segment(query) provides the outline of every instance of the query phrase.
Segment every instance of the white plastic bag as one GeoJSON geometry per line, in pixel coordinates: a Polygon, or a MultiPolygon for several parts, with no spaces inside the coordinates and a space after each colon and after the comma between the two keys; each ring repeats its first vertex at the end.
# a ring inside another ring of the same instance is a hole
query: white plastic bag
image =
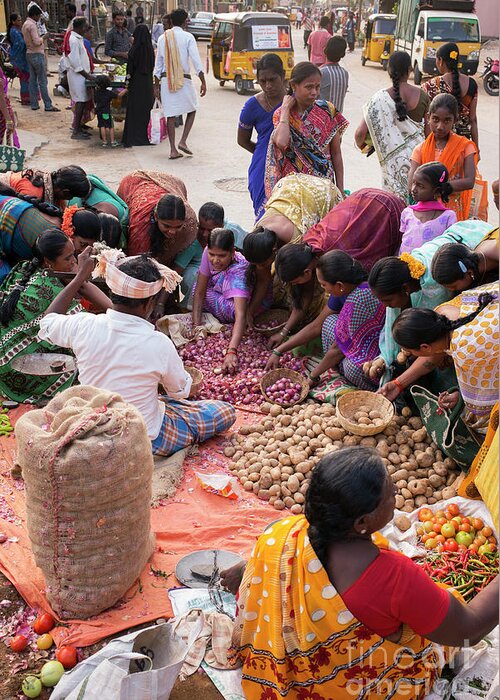
{"type": "Polygon", "coordinates": [[[166,137],[166,125],[161,104],[156,98],[150,114],[150,121],[148,127],[148,137],[151,144],[156,145],[160,144],[166,137]]]}
{"type": "Polygon", "coordinates": [[[94,655],[85,660],[63,676],[52,693],[51,700],[168,700],[190,646],[195,641],[195,634],[188,644],[176,635],[171,622],[140,630],[113,640],[94,655]]]}

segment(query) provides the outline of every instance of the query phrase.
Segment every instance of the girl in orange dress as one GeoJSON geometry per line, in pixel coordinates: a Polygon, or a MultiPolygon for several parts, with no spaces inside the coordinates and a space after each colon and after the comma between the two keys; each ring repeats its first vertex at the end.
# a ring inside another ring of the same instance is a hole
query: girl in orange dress
{"type": "Polygon", "coordinates": [[[467,220],[469,216],[476,173],[477,151],[475,144],[468,139],[453,132],[454,125],[458,118],[458,104],[456,98],[452,95],[443,93],[434,98],[429,109],[429,124],[431,132],[425,141],[414,149],[412,154],[409,175],[409,188],[411,192],[415,170],[424,163],[440,161],[447,168],[449,175],[449,183],[444,183],[449,197],[448,208],[455,211],[458,221],[467,220]]]}

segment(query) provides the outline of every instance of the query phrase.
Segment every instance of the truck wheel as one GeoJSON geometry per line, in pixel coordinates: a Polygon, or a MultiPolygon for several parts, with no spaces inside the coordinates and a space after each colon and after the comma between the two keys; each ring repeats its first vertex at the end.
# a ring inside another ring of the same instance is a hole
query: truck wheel
{"type": "Polygon", "coordinates": [[[238,75],[238,76],[235,77],[235,87],[237,94],[242,95],[246,93],[245,85],[243,80],[242,77],[238,75]]]}
{"type": "Polygon", "coordinates": [[[418,66],[417,62],[415,62],[414,67],[414,83],[416,86],[420,86],[422,81],[422,77],[423,77],[418,66]]]}
{"type": "Polygon", "coordinates": [[[362,66],[365,66],[367,60],[365,56],[363,55],[361,55],[361,60],[362,66]]]}

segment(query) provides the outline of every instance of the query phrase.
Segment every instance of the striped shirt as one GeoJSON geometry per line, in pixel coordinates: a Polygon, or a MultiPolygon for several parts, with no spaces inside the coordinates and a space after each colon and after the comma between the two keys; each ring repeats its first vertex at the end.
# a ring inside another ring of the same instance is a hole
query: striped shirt
{"type": "Polygon", "coordinates": [[[327,63],[320,67],[321,74],[320,99],[329,101],[334,105],[339,112],[343,112],[344,99],[348,88],[349,75],[346,69],[338,64],[327,63]]]}
{"type": "Polygon", "coordinates": [[[302,25],[302,29],[305,31],[314,31],[315,25],[315,24],[314,20],[310,17],[305,17],[307,18],[303,19],[302,25]]]}

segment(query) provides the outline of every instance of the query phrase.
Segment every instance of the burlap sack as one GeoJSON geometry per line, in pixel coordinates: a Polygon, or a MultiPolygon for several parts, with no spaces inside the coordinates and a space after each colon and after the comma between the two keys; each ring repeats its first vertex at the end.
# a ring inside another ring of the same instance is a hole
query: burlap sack
{"type": "Polygon", "coordinates": [[[145,424],[139,411],[116,394],[86,386],[75,386],[57,395],[45,408],[27,413],[16,424],[18,458],[26,485],[28,531],[35,560],[45,576],[47,597],[54,611],[62,618],[88,618],[113,605],[128,589],[141,572],[154,548],[154,537],[150,530],[150,507],[153,458],[145,424]]]}

